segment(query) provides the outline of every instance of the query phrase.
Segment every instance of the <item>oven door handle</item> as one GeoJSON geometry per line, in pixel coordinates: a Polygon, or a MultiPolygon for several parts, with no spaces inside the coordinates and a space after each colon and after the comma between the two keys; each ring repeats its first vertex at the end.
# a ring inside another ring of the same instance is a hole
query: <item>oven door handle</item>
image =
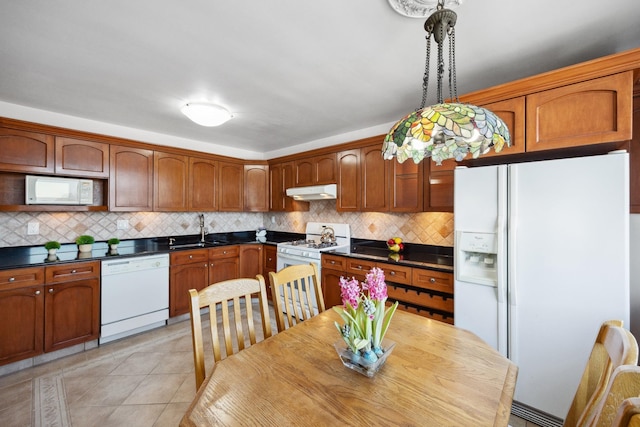
{"type": "Polygon", "coordinates": [[[277,258],[278,256],[277,262],[279,265],[282,264],[294,265],[314,263],[318,266],[320,265],[320,259],[317,259],[306,257],[296,255],[280,253],[277,253],[277,258]]]}

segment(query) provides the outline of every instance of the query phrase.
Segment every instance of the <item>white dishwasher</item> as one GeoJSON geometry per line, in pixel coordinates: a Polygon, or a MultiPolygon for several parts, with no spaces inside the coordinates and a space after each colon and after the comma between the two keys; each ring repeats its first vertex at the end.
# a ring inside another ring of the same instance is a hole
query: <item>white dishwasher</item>
{"type": "Polygon", "coordinates": [[[100,344],[164,325],[169,317],[169,254],[163,254],[102,261],[101,302],[101,323],[100,344]]]}

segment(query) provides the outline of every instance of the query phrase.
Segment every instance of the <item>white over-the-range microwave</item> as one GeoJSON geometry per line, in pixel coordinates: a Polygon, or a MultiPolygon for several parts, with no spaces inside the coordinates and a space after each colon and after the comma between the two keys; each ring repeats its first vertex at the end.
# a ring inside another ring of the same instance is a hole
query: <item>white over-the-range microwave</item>
{"type": "Polygon", "coordinates": [[[88,179],[82,179],[55,177],[26,175],[25,180],[25,198],[26,204],[84,205],[89,205],[93,204],[93,181],[88,179]]]}

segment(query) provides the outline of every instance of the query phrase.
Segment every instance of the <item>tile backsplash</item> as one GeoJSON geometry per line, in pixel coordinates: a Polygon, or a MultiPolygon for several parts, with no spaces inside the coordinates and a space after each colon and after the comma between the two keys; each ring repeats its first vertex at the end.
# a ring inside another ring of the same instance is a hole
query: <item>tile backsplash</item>
{"type": "MultiPolygon", "coordinates": [[[[384,240],[398,235],[408,242],[444,246],[453,246],[453,213],[430,212],[409,214],[364,212],[356,213],[336,212],[335,201],[313,201],[308,212],[275,213],[204,212],[207,229],[209,233],[252,230],[262,226],[270,230],[304,233],[307,221],[350,223],[352,237],[365,239],[384,240]]],[[[57,240],[63,243],[71,243],[81,234],[90,234],[99,242],[113,237],[129,239],[161,236],[199,234],[198,213],[130,212],[1,212],[0,217],[0,247],[40,245],[49,240],[57,240]],[[30,223],[37,224],[39,234],[29,235],[27,231],[30,223]],[[126,225],[127,229],[118,229],[118,225],[126,225]]]]}

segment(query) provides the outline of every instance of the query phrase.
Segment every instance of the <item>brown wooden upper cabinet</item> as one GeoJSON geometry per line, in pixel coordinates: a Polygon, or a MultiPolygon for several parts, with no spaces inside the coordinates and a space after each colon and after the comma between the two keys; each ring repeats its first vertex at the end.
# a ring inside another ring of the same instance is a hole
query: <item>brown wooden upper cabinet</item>
{"type": "Polygon", "coordinates": [[[268,210],[273,211],[281,212],[300,211],[309,211],[309,202],[297,201],[286,195],[286,189],[295,186],[295,165],[293,161],[288,162],[269,164],[270,205],[268,210]]]}
{"type": "Polygon", "coordinates": [[[356,149],[342,151],[337,154],[338,172],[338,198],[336,207],[338,211],[389,211],[389,172],[390,162],[383,160],[381,153],[381,143],[356,149]]]}
{"type": "Polygon", "coordinates": [[[424,193],[424,211],[453,212],[454,182],[454,170],[458,163],[453,159],[446,160],[439,166],[429,159],[425,164],[424,193]]]}
{"type": "Polygon", "coordinates": [[[187,201],[189,170],[189,160],[187,156],[154,151],[154,168],[153,205],[154,211],[187,211],[187,201]]]}
{"type": "Polygon", "coordinates": [[[410,159],[400,163],[395,160],[389,162],[390,176],[389,182],[390,188],[390,211],[399,212],[419,212],[423,211],[424,188],[424,172],[425,164],[429,161],[423,161],[417,164],[410,159]]]}
{"type": "MultiPolygon", "coordinates": [[[[525,96],[513,98],[484,105],[481,106],[491,111],[503,120],[509,130],[511,139],[510,146],[505,146],[498,154],[492,149],[487,153],[481,156],[484,158],[487,157],[523,153],[525,152],[525,96]]],[[[467,159],[471,158],[470,154],[467,159]]]]}
{"type": "Polygon", "coordinates": [[[19,130],[2,127],[0,130],[0,170],[18,172],[50,174],[54,172],[54,136],[42,133],[19,130]]]}
{"type": "Polygon", "coordinates": [[[243,180],[244,172],[244,168],[242,164],[225,162],[219,162],[218,193],[219,197],[218,204],[219,211],[233,211],[238,212],[243,210],[243,189],[244,185],[243,180]]]}
{"type": "Polygon", "coordinates": [[[153,151],[125,146],[111,145],[110,154],[109,211],[153,211],[153,170],[154,158],[153,151]]]}
{"type": "Polygon", "coordinates": [[[630,140],[632,135],[633,107],[633,71],[628,71],[532,94],[526,96],[526,151],[534,151],[581,146],[600,143],[630,140]]]}
{"type": "Polygon", "coordinates": [[[217,187],[218,175],[218,165],[217,161],[208,159],[193,157],[189,157],[189,183],[188,202],[190,211],[218,211],[217,187]]]}
{"type": "Polygon", "coordinates": [[[337,153],[338,178],[337,191],[337,202],[336,207],[337,211],[359,211],[361,203],[361,187],[360,160],[361,156],[360,149],[351,149],[337,153]]]}
{"type": "Polygon", "coordinates": [[[294,162],[295,168],[295,187],[336,183],[336,153],[328,153],[326,154],[300,159],[294,162]]]}
{"type": "Polygon", "coordinates": [[[55,137],[55,173],[62,175],[103,178],[109,178],[109,144],[62,137],[55,137]]]}
{"type": "Polygon", "coordinates": [[[267,212],[269,209],[269,167],[266,165],[244,165],[244,201],[243,210],[254,212],[267,212]]]}

